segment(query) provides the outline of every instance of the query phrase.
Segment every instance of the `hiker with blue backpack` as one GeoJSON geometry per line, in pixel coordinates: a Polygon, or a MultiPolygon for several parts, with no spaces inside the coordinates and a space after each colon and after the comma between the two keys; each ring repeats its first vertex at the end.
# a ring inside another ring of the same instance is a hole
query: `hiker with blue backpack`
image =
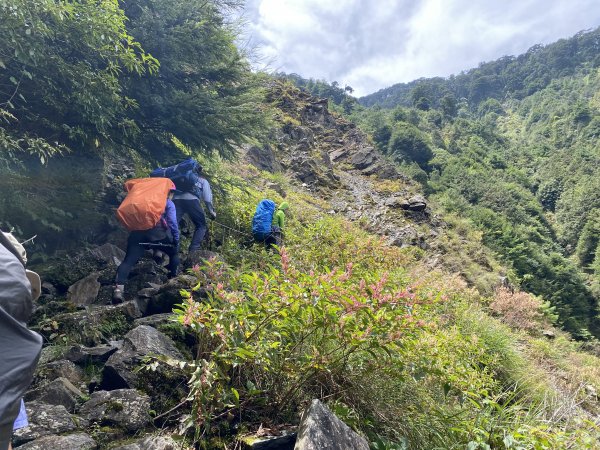
{"type": "Polygon", "coordinates": [[[188,250],[191,253],[199,250],[204,239],[207,229],[206,218],[201,204],[201,200],[205,205],[212,220],[215,220],[217,216],[213,206],[213,198],[211,188],[209,183],[203,175],[203,168],[194,158],[189,158],[179,164],[165,168],[157,168],[149,175],[152,177],[166,177],[171,179],[175,184],[177,189],[173,198],[176,209],[177,221],[180,222],[185,213],[188,215],[193,223],[195,228],[188,250]]]}
{"type": "Polygon", "coordinates": [[[263,199],[258,203],[252,222],[252,232],[254,240],[260,243],[264,243],[267,248],[271,248],[274,245],[281,246],[283,242],[283,234],[285,227],[285,212],[289,207],[288,202],[282,202],[277,210],[275,202],[269,199],[263,199]]]}

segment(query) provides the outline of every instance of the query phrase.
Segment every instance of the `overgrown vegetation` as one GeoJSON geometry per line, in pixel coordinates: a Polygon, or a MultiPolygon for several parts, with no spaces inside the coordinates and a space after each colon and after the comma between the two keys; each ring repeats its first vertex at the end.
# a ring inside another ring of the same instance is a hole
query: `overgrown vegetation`
{"type": "MultiPolygon", "coordinates": [[[[188,426],[197,428],[197,438],[213,435],[225,417],[237,417],[248,424],[263,422],[278,424],[294,421],[297,409],[315,397],[326,398],[339,416],[370,438],[374,448],[554,448],[585,447],[596,438],[597,429],[582,411],[571,410],[568,417],[552,416],[569,393],[556,390],[551,379],[524,354],[518,333],[526,332],[539,336],[539,328],[551,325],[552,311],[533,298],[528,306],[521,302],[528,294],[499,291],[490,306],[515,332],[484,313],[482,305],[489,302],[458,279],[421,267],[416,250],[390,247],[341,219],[326,217],[297,194],[289,193],[287,200],[303,215],[293,218],[285,247],[269,255],[256,246],[247,250],[240,248],[234,235],[222,254],[228,262],[212,262],[193,271],[201,288],[209,292],[208,300],[197,301],[193,289],[177,311],[178,321],[199,335],[196,359],[185,364],[192,371],[189,400],[193,409],[188,426]],[[519,305],[522,315],[503,314],[514,309],[510,305],[519,305]]],[[[229,204],[234,216],[248,221],[258,193],[240,191],[231,195],[229,204]]]]}

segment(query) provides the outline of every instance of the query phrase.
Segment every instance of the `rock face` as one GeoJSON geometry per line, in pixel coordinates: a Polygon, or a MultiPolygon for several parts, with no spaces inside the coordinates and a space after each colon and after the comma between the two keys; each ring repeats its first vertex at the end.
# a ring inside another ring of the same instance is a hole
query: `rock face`
{"type": "Polygon", "coordinates": [[[23,450],[96,450],[97,448],[96,442],[88,435],[84,433],[79,433],[63,436],[55,436],[57,435],[46,436],[21,446],[17,448],[23,450]]]}
{"type": "Polygon", "coordinates": [[[171,339],[150,326],[145,325],[141,325],[131,331],[125,336],[122,348],[111,356],[106,363],[103,374],[103,386],[108,389],[127,388],[133,388],[137,387],[138,374],[133,371],[142,363],[143,357],[151,355],[161,355],[170,357],[176,359],[183,359],[183,357],[171,339]]]}
{"type": "Polygon", "coordinates": [[[79,412],[81,416],[88,420],[92,424],[97,424],[101,426],[116,426],[127,431],[134,432],[147,426],[151,420],[149,413],[150,407],[150,398],[146,395],[140,393],[134,389],[119,389],[121,390],[95,392],[85,404],[81,408],[79,412]]]}
{"type": "Polygon", "coordinates": [[[360,436],[338,418],[324,405],[320,401],[315,399],[304,413],[298,432],[298,436],[294,450],[369,450],[369,445],[366,439],[360,436]]]}
{"type": "Polygon", "coordinates": [[[261,147],[253,146],[246,148],[244,156],[246,160],[259,169],[268,171],[272,173],[281,170],[281,166],[277,160],[270,146],[267,144],[261,147]]]}

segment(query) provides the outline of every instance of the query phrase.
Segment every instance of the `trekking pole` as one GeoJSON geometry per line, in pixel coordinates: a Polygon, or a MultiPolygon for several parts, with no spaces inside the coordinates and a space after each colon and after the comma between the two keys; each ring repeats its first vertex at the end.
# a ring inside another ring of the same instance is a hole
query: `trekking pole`
{"type": "Polygon", "coordinates": [[[153,247],[175,247],[171,244],[158,243],[146,242],[141,242],[137,244],[139,245],[153,247]]]}
{"type": "Polygon", "coordinates": [[[217,224],[223,228],[234,232],[239,234],[243,236],[250,237],[251,235],[247,233],[230,227],[226,225],[216,221],[212,221],[216,224],[217,224]]]}

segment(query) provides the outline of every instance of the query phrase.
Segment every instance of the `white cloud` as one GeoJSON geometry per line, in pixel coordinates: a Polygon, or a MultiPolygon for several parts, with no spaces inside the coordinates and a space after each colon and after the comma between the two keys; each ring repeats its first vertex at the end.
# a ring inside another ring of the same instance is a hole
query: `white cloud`
{"type": "Polygon", "coordinates": [[[364,95],[399,82],[407,82],[421,77],[446,76],[475,67],[481,62],[494,60],[506,55],[518,55],[537,43],[547,44],[600,25],[600,8],[595,0],[503,0],[376,0],[248,0],[246,14],[253,41],[261,45],[261,53],[271,62],[272,68],[308,78],[316,78],[348,84],[355,88],[355,95],[364,95]]]}

